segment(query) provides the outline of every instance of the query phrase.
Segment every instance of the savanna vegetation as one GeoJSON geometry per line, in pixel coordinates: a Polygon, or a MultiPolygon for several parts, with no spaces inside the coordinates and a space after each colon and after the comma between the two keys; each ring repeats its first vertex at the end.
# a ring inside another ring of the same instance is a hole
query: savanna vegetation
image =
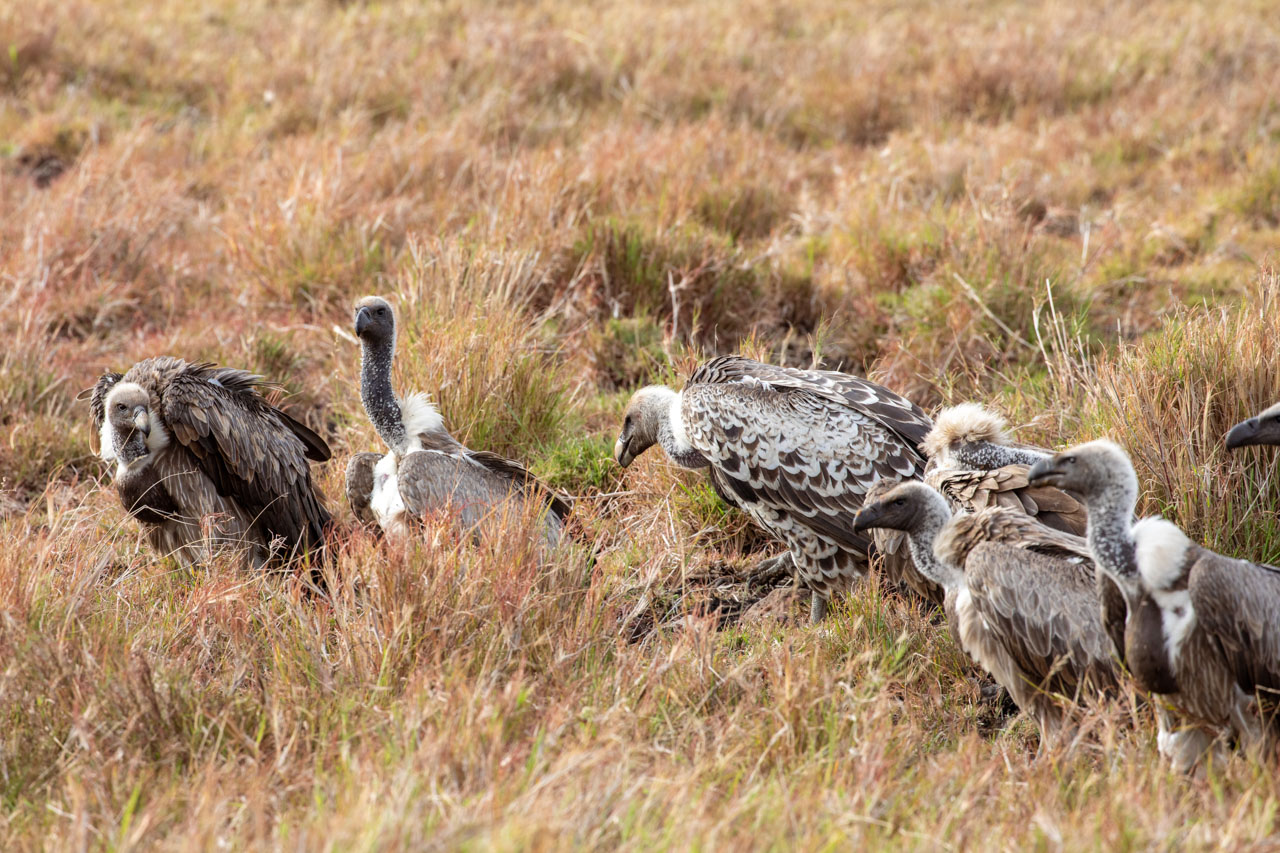
{"type": "Polygon", "coordinates": [[[1222,450],[1225,428],[1280,398],[1280,280],[1271,264],[1280,238],[1280,17],[1269,3],[830,2],[323,2],[319,0],[11,0],[0,5],[0,538],[0,847],[7,849],[807,848],[1230,849],[1266,844],[1280,822],[1276,769],[1238,758],[1183,779],[1158,760],[1150,710],[1132,696],[1092,715],[1079,744],[1035,760],[1035,726],[996,714],[936,616],[868,582],[814,629],[770,619],[728,626],[678,592],[699,571],[748,565],[772,546],[695,477],[651,453],[623,474],[608,457],[628,391],[651,380],[677,382],[704,355],[733,351],[869,374],[927,407],[978,398],[1009,415],[1022,439],[1056,445],[1107,434],[1129,447],[1147,487],[1146,502],[1221,551],[1280,560],[1276,454],[1222,450]],[[328,438],[337,456],[319,475],[344,527],[326,598],[307,595],[300,582],[213,565],[194,575],[151,553],[109,489],[80,394],[101,371],[163,352],[250,368],[279,382],[284,405],[328,438]],[[367,292],[393,296],[405,323],[397,381],[433,393],[451,428],[472,445],[515,456],[577,500],[574,545],[548,563],[435,535],[398,549],[354,528],[341,498],[345,455],[379,445],[361,410],[349,305],[367,292]],[[661,599],[667,623],[636,627],[661,599]]]}

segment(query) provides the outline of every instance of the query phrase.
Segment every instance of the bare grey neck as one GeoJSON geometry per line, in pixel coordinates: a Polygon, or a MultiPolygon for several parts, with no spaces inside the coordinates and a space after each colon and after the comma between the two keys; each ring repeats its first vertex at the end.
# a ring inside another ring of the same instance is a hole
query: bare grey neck
{"type": "Polygon", "coordinates": [[[961,586],[964,582],[963,571],[958,567],[949,565],[938,559],[934,551],[934,545],[941,530],[950,519],[950,509],[946,505],[944,500],[939,494],[937,502],[931,502],[920,521],[911,530],[907,531],[909,548],[915,565],[922,575],[947,590],[961,586]]]}
{"type": "Polygon", "coordinates": [[[674,462],[684,468],[695,469],[707,467],[711,464],[701,453],[692,447],[679,445],[671,428],[669,417],[663,417],[659,419],[658,434],[658,440],[666,455],[674,462]]]}
{"type": "Polygon", "coordinates": [[[1028,449],[1008,446],[986,441],[964,442],[954,452],[955,459],[965,467],[977,470],[991,470],[1015,464],[1032,465],[1047,455],[1028,449]]]}
{"type": "Polygon", "coordinates": [[[113,427],[112,431],[117,459],[127,467],[134,468],[134,463],[143,460],[143,467],[150,462],[149,455],[149,449],[146,444],[144,435],[138,430],[131,430],[128,438],[123,441],[120,440],[120,431],[113,427]]]}
{"type": "Polygon", "coordinates": [[[1136,545],[1132,533],[1133,518],[1136,507],[1136,488],[1125,481],[1107,489],[1086,502],[1089,515],[1087,537],[1089,546],[1099,570],[1112,578],[1131,601],[1136,595],[1139,579],[1136,561],[1136,545]]]}
{"type": "Polygon", "coordinates": [[[380,437],[392,452],[403,453],[407,450],[407,437],[401,407],[391,385],[391,368],[396,340],[393,335],[387,339],[372,343],[362,340],[361,381],[361,399],[367,414],[380,437]]]}

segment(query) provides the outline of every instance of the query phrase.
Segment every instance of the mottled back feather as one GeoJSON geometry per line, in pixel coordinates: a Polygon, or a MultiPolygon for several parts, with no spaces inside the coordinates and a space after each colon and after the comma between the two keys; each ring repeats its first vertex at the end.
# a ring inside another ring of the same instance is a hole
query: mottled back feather
{"type": "MultiPolygon", "coordinates": [[[[243,370],[206,364],[191,364],[173,357],[158,357],[136,363],[121,379],[138,383],[150,393],[152,409],[158,413],[176,443],[163,453],[188,453],[219,494],[237,504],[267,540],[282,539],[289,554],[321,548],[330,518],[313,483],[307,459],[329,458],[329,448],[319,436],[269,403],[259,393],[260,378],[243,370]]],[[[184,504],[184,494],[173,492],[176,502],[184,504]]]]}
{"type": "Polygon", "coordinates": [[[688,384],[719,384],[737,382],[765,382],[776,388],[803,391],[823,397],[838,405],[856,409],[894,434],[920,458],[919,445],[932,428],[932,422],[924,411],[907,399],[869,380],[836,371],[808,370],[766,364],[736,355],[726,355],[711,360],[696,368],[688,384]]]}
{"type": "Polygon", "coordinates": [[[1239,687],[1247,694],[1258,692],[1270,694],[1269,701],[1273,703],[1280,688],[1280,572],[1274,567],[1226,557],[1205,549],[1196,549],[1196,557],[1191,567],[1188,589],[1200,626],[1216,641],[1239,687]]]}

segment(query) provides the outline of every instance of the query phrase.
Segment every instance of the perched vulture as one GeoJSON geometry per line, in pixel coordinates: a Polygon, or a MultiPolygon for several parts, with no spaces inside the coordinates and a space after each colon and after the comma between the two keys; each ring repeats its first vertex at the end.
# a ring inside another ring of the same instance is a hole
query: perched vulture
{"type": "Polygon", "coordinates": [[[1254,445],[1280,445],[1280,404],[1276,404],[1257,415],[1234,426],[1228,433],[1226,439],[1226,446],[1228,450],[1254,445]]]}
{"type": "Polygon", "coordinates": [[[331,519],[314,484],[308,460],[322,462],[330,458],[330,449],[320,436],[265,400],[260,392],[261,378],[245,371],[162,356],[138,362],[125,373],[104,373],[93,388],[91,403],[95,429],[101,434],[100,458],[116,464],[114,483],[125,509],[144,526],[154,549],[190,567],[206,562],[215,551],[233,549],[243,553],[248,568],[278,567],[306,553],[323,554],[324,534],[331,519]]]}
{"type": "Polygon", "coordinates": [[[922,448],[929,460],[925,481],[943,493],[957,510],[973,512],[985,507],[1000,506],[1024,512],[1048,527],[1082,537],[1087,527],[1087,513],[1082,503],[1059,489],[1045,485],[1031,486],[1026,478],[1029,467],[1052,453],[1046,449],[1012,443],[1005,418],[976,404],[968,403],[945,409],[938,414],[932,429],[922,442],[922,448]]]}
{"type": "Polygon", "coordinates": [[[1089,508],[1088,542],[1099,569],[1110,575],[1124,596],[1127,611],[1124,630],[1126,662],[1138,686],[1177,711],[1182,721],[1167,712],[1160,716],[1159,747],[1179,770],[1190,770],[1219,735],[1230,732],[1247,748],[1267,750],[1274,738],[1260,718],[1256,693],[1271,693],[1280,687],[1280,575],[1273,567],[1227,558],[1195,545],[1173,524],[1157,517],[1134,522],[1139,483],[1127,453],[1110,441],[1095,441],[1068,449],[1031,467],[1031,482],[1052,484],[1078,494],[1089,508]]]}
{"type": "Polygon", "coordinates": [[[1115,690],[1119,680],[1112,643],[1103,628],[1097,606],[1092,562],[1084,539],[1045,527],[1021,511],[997,506],[954,517],[944,496],[923,483],[907,481],[868,501],[856,517],[855,530],[887,528],[906,532],[914,563],[920,571],[945,589],[944,611],[956,643],[1003,686],[1019,707],[1035,719],[1041,732],[1041,749],[1058,742],[1068,730],[1072,702],[1115,690]]]}
{"type": "Polygon", "coordinates": [[[406,533],[409,522],[432,513],[444,513],[469,531],[484,522],[519,518],[531,501],[537,503],[543,540],[549,545],[559,541],[570,507],[567,502],[537,481],[521,464],[492,453],[467,449],[448,432],[438,411],[424,393],[398,397],[391,386],[391,369],[396,345],[396,318],[388,301],[372,296],[361,299],[355,306],[354,329],[362,345],[361,396],[367,415],[389,451],[386,455],[359,453],[350,460],[347,471],[347,492],[354,514],[363,521],[377,523],[384,533],[398,538],[406,533]]]}
{"type": "Polygon", "coordinates": [[[864,574],[872,540],[851,527],[866,492],[878,481],[920,478],[925,464],[917,446],[932,425],[926,415],[908,400],[867,380],[836,372],[782,368],[735,356],[723,356],[701,365],[680,393],[661,385],[637,390],[627,407],[614,458],[624,467],[656,442],[675,463],[687,468],[708,468],[714,490],[786,545],[801,581],[812,591],[810,621],[817,622],[825,615],[828,597],[864,574]]]}

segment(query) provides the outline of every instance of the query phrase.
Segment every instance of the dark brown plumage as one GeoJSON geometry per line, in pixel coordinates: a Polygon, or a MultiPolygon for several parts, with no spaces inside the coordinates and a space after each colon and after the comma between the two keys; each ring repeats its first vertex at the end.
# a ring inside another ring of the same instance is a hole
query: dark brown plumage
{"type": "Polygon", "coordinates": [[[259,392],[261,378],[244,371],[165,356],[143,360],[123,374],[105,373],[94,387],[91,404],[96,429],[101,433],[101,457],[117,463],[116,481],[126,508],[147,527],[154,546],[190,565],[208,558],[211,546],[244,548],[248,563],[254,566],[281,565],[306,552],[321,553],[330,518],[312,481],[309,461],[325,461],[331,456],[326,442],[311,430],[265,400],[259,392]]]}

